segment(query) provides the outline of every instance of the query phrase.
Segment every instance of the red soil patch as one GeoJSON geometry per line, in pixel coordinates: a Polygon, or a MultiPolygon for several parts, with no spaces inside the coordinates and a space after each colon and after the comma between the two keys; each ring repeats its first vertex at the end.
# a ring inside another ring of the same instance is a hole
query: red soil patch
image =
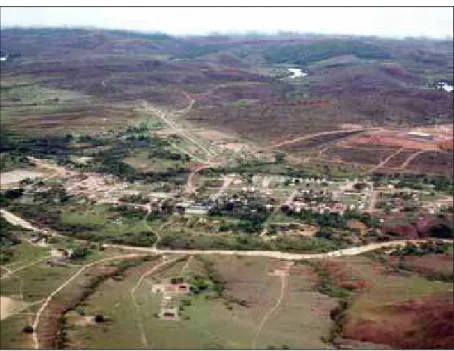
{"type": "Polygon", "coordinates": [[[343,329],[343,337],[356,340],[373,342],[379,344],[387,344],[399,349],[452,349],[454,345],[453,334],[453,300],[451,294],[442,296],[423,299],[405,301],[392,306],[384,306],[376,313],[383,315],[383,319],[369,320],[355,320],[347,319],[343,329]]]}
{"type": "MultiPolygon", "coordinates": [[[[406,269],[408,269],[424,276],[431,277],[448,277],[453,275],[453,253],[449,254],[429,254],[422,256],[406,256],[403,261],[406,269]]],[[[395,267],[399,266],[400,258],[395,256],[390,256],[386,258],[388,263],[389,264],[395,267]]]]}
{"type": "Polygon", "coordinates": [[[344,288],[352,290],[363,290],[367,289],[371,287],[371,282],[366,280],[359,276],[359,274],[353,270],[349,265],[344,262],[330,261],[326,261],[321,264],[327,271],[332,280],[333,286],[339,288],[344,288]]]}
{"type": "Polygon", "coordinates": [[[382,230],[385,233],[391,236],[406,239],[415,239],[419,238],[419,236],[417,230],[411,225],[397,225],[395,226],[383,227],[382,230]]]}
{"type": "Polygon", "coordinates": [[[319,283],[320,279],[319,277],[310,266],[291,266],[289,270],[289,274],[292,276],[301,276],[308,277],[311,282],[313,286],[315,286],[319,283]]]}
{"type": "Polygon", "coordinates": [[[453,150],[454,148],[454,140],[445,140],[447,141],[442,141],[437,144],[438,147],[443,150],[453,150]]]}
{"type": "Polygon", "coordinates": [[[403,147],[408,149],[423,150],[437,150],[439,147],[438,142],[434,141],[416,140],[411,138],[407,136],[401,132],[377,132],[373,133],[369,133],[363,134],[350,140],[349,144],[354,147],[356,145],[375,145],[386,146],[403,147]]]}

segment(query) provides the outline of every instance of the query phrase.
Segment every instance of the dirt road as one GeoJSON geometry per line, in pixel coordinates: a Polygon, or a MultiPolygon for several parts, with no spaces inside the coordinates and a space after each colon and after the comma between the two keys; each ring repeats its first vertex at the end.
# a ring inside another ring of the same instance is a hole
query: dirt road
{"type": "Polygon", "coordinates": [[[420,150],[422,151],[418,151],[411,155],[404,161],[400,167],[401,170],[405,169],[415,158],[424,153],[431,152],[438,152],[435,150],[420,150]]]}
{"type": "MultiPolygon", "coordinates": [[[[149,111],[153,113],[163,120],[166,124],[170,126],[175,132],[185,139],[194,144],[201,150],[212,157],[219,155],[217,153],[211,150],[203,145],[197,140],[184,130],[177,125],[171,118],[167,116],[165,112],[160,110],[155,107],[144,101],[143,103],[144,109],[149,111]]],[[[189,107],[193,107],[192,106],[191,102],[186,113],[190,111],[189,107]]],[[[184,111],[187,109],[180,111],[180,113],[184,111]]]]}
{"type": "Polygon", "coordinates": [[[270,150],[284,146],[311,139],[316,137],[328,135],[332,135],[344,133],[363,132],[371,129],[369,129],[359,128],[361,129],[339,130],[323,132],[322,132],[306,135],[292,139],[283,141],[263,148],[258,150],[259,151],[266,151],[270,150]]]}
{"type": "Polygon", "coordinates": [[[98,260],[85,265],[76,272],[73,276],[68,279],[61,285],[45,298],[43,303],[38,311],[37,311],[33,325],[33,333],[32,335],[35,349],[40,349],[39,340],[38,336],[37,329],[39,325],[40,319],[44,311],[54,297],[56,295],[67,286],[87,269],[97,264],[113,260],[122,259],[141,257],[150,255],[148,254],[150,253],[144,254],[134,253],[136,254],[127,254],[110,257],[98,260]]]}
{"type": "Polygon", "coordinates": [[[222,164],[221,162],[216,163],[210,162],[205,163],[199,166],[189,174],[186,184],[185,191],[185,193],[190,194],[195,192],[196,188],[195,184],[194,183],[194,178],[197,173],[205,169],[212,168],[218,166],[222,164]]]}
{"type": "Polygon", "coordinates": [[[378,169],[382,167],[393,158],[399,154],[406,149],[403,147],[402,147],[395,152],[389,156],[384,160],[377,165],[370,169],[367,173],[371,173],[378,169]]]}
{"type": "MultiPolygon", "coordinates": [[[[276,251],[264,251],[254,250],[250,251],[236,250],[182,250],[160,249],[155,249],[151,247],[140,247],[112,244],[104,244],[104,247],[109,248],[114,248],[124,250],[129,250],[137,252],[142,252],[150,254],[164,254],[168,253],[190,255],[218,255],[237,256],[260,257],[266,257],[292,261],[304,259],[321,259],[326,258],[359,255],[366,252],[377,250],[383,248],[388,248],[403,245],[407,243],[420,243],[427,242],[427,240],[414,239],[416,240],[398,240],[394,241],[368,244],[363,246],[355,247],[333,251],[325,253],[306,254],[292,253],[276,251]]],[[[18,216],[15,215],[5,210],[1,210],[2,216],[6,211],[11,215],[6,218],[7,220],[18,216]]],[[[445,243],[452,244],[454,241],[447,239],[436,239],[445,243]]],[[[33,226],[29,223],[24,221],[29,226],[33,226]]],[[[61,237],[66,237],[59,234],[56,234],[61,237]]],[[[56,236],[53,232],[51,235],[56,236]]],[[[34,228],[39,231],[39,229],[35,227],[34,228]]]]}
{"type": "Polygon", "coordinates": [[[137,323],[138,325],[142,343],[144,347],[149,348],[148,340],[147,340],[142,321],[138,316],[139,309],[140,307],[135,297],[135,293],[141,284],[144,279],[148,276],[152,274],[162,267],[177,261],[182,257],[178,257],[171,260],[166,260],[163,256],[163,262],[153,267],[140,276],[135,286],[131,289],[130,294],[131,294],[131,298],[133,302],[135,310],[135,314],[137,318],[137,323]]]}
{"type": "Polygon", "coordinates": [[[10,271],[3,275],[2,275],[0,279],[1,280],[5,279],[22,270],[28,268],[37,264],[50,258],[51,257],[50,255],[41,258],[30,263],[20,267],[13,270],[8,270],[10,271]]]}
{"type": "Polygon", "coordinates": [[[224,177],[223,184],[216,193],[210,196],[211,200],[214,201],[218,199],[229,187],[235,178],[235,176],[233,175],[226,175],[228,176],[224,177]]]}
{"type": "Polygon", "coordinates": [[[279,275],[281,283],[280,294],[275,304],[270,308],[264,316],[256,331],[252,340],[251,347],[252,349],[256,349],[256,342],[261,331],[266,322],[269,318],[280,305],[283,301],[287,285],[288,285],[288,271],[290,267],[289,264],[284,271],[279,272],[278,277],[279,275]]]}

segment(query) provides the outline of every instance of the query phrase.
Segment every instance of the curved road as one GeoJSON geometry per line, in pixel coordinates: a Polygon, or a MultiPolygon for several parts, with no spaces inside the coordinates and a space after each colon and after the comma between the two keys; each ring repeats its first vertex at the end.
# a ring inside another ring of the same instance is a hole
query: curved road
{"type": "MultiPolygon", "coordinates": [[[[182,250],[160,249],[153,247],[141,247],[112,244],[104,244],[104,247],[110,248],[114,248],[139,252],[161,254],[171,253],[175,254],[206,255],[248,256],[251,257],[266,257],[284,260],[318,259],[335,257],[352,256],[384,248],[388,248],[401,245],[408,243],[418,243],[427,242],[427,240],[398,240],[394,241],[368,244],[363,246],[337,250],[325,253],[306,254],[292,253],[276,251],[264,251],[254,250],[250,251],[236,250],[182,250]]],[[[1,213],[7,221],[14,225],[18,225],[31,230],[49,233],[33,226],[33,225],[8,211],[1,209],[1,213]]],[[[447,243],[452,244],[453,240],[443,239],[437,239],[447,243]]],[[[62,235],[51,232],[50,235],[64,237],[62,235]]]]}

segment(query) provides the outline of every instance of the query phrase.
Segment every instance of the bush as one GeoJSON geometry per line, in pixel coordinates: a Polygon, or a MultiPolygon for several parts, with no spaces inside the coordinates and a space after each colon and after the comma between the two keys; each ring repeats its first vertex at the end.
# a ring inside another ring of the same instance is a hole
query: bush
{"type": "Polygon", "coordinates": [[[30,325],[25,326],[22,330],[25,333],[30,334],[28,333],[32,333],[34,332],[34,328],[30,325]]]}
{"type": "Polygon", "coordinates": [[[105,322],[105,317],[103,315],[99,314],[98,314],[96,315],[95,316],[95,322],[97,323],[101,323],[105,322]]]}
{"type": "Polygon", "coordinates": [[[184,282],[184,278],[182,277],[172,277],[170,280],[171,284],[175,285],[176,284],[180,284],[184,282]]]}
{"type": "Polygon", "coordinates": [[[86,244],[79,244],[79,245],[75,247],[72,253],[71,258],[71,259],[76,260],[82,260],[91,252],[88,245],[86,244]]]}
{"type": "Polygon", "coordinates": [[[332,233],[327,231],[317,231],[314,235],[314,237],[320,238],[329,239],[332,237],[332,233]]]}

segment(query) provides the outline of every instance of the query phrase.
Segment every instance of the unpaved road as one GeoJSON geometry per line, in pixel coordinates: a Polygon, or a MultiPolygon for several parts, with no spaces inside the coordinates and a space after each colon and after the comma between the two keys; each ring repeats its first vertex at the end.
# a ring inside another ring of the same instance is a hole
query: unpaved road
{"type": "Polygon", "coordinates": [[[12,224],[16,226],[19,226],[25,229],[34,231],[39,232],[41,232],[41,230],[33,226],[33,225],[19,217],[15,215],[10,212],[0,208],[0,212],[5,219],[7,221],[12,224]]]}
{"type": "Polygon", "coordinates": [[[175,262],[182,257],[178,257],[171,260],[166,260],[163,256],[164,259],[162,263],[156,265],[141,275],[136,284],[130,291],[132,301],[134,305],[135,311],[135,315],[137,319],[137,325],[138,325],[142,343],[144,347],[148,348],[149,346],[141,319],[139,318],[138,313],[140,307],[135,297],[135,293],[141,284],[144,279],[148,276],[152,274],[164,266],[175,262]]]}
{"type": "MultiPolygon", "coordinates": [[[[237,256],[260,257],[266,257],[292,261],[304,259],[321,259],[326,258],[358,255],[383,248],[388,248],[403,245],[407,243],[420,243],[427,242],[427,240],[417,240],[398,240],[394,241],[368,244],[363,246],[337,250],[325,253],[306,254],[292,253],[276,251],[265,251],[221,250],[182,250],[160,249],[149,247],[140,247],[112,244],[103,244],[107,248],[113,248],[138,252],[142,252],[150,254],[164,254],[168,253],[188,255],[218,255],[237,256]]],[[[1,214],[9,213],[9,216],[4,218],[8,220],[17,216],[5,210],[1,210],[1,214]]],[[[448,239],[436,239],[445,243],[453,244],[453,241],[448,239]]],[[[40,230],[29,223],[21,219],[21,223],[25,222],[27,226],[32,227],[38,231],[40,230]]],[[[66,237],[59,234],[50,233],[55,236],[66,237]]]]}
{"type": "Polygon", "coordinates": [[[208,162],[204,164],[199,166],[189,174],[186,185],[185,189],[185,193],[190,194],[194,192],[196,188],[194,182],[194,176],[199,172],[205,169],[207,169],[222,165],[222,162],[215,163],[213,162],[208,162]]]}
{"type": "Polygon", "coordinates": [[[212,166],[209,162],[198,167],[190,173],[187,180],[185,189],[185,193],[188,194],[194,193],[194,192],[196,188],[194,182],[194,178],[195,174],[204,169],[207,169],[212,167],[212,166]]]}
{"type": "Polygon", "coordinates": [[[360,128],[359,129],[339,130],[332,131],[322,132],[306,135],[292,139],[283,141],[263,148],[258,150],[259,151],[266,151],[270,150],[284,146],[311,139],[316,137],[328,135],[332,135],[352,132],[350,133],[359,132],[363,132],[372,129],[368,129],[360,128]]]}
{"type": "Polygon", "coordinates": [[[210,196],[211,200],[214,201],[218,199],[229,187],[235,178],[235,176],[233,175],[226,175],[228,176],[224,177],[223,184],[216,193],[210,196]]]}
{"type": "MultiPolygon", "coordinates": [[[[143,104],[144,109],[149,111],[156,115],[160,118],[168,125],[178,134],[185,139],[194,144],[201,150],[212,157],[217,156],[217,153],[201,144],[199,141],[177,125],[173,120],[166,116],[166,113],[144,101],[143,104]]],[[[179,112],[185,111],[188,113],[193,104],[189,104],[187,112],[186,109],[179,112]]]]}
{"type": "Polygon", "coordinates": [[[35,265],[50,258],[52,256],[48,255],[50,256],[46,256],[32,262],[26,265],[20,267],[13,270],[8,270],[10,271],[3,275],[2,275],[0,279],[1,280],[5,279],[17,272],[27,268],[35,265]]]}
{"type": "Polygon", "coordinates": [[[100,263],[118,259],[123,259],[141,257],[150,255],[148,254],[140,254],[136,253],[134,254],[127,254],[110,257],[101,259],[90,263],[85,265],[76,272],[73,276],[68,279],[61,285],[45,298],[43,303],[39,310],[37,311],[33,325],[33,334],[32,334],[35,350],[40,348],[38,335],[37,330],[41,317],[44,311],[47,307],[55,295],[56,295],[67,286],[75,279],[79,276],[88,268],[100,263]]]}
{"type": "Polygon", "coordinates": [[[378,169],[382,167],[393,158],[399,154],[406,149],[403,147],[402,147],[395,152],[389,156],[383,161],[369,170],[368,173],[371,173],[378,169]]]}
{"type": "Polygon", "coordinates": [[[403,163],[400,167],[401,170],[405,169],[415,158],[424,153],[433,152],[437,152],[440,150],[420,150],[422,151],[418,151],[408,157],[403,163]]]}
{"type": "Polygon", "coordinates": [[[252,340],[251,347],[252,349],[256,349],[256,342],[261,331],[266,322],[269,318],[280,305],[283,301],[287,285],[288,285],[288,278],[287,280],[289,266],[288,265],[285,271],[280,273],[279,275],[281,282],[280,294],[278,299],[275,304],[269,309],[263,318],[256,331],[252,340]]]}

